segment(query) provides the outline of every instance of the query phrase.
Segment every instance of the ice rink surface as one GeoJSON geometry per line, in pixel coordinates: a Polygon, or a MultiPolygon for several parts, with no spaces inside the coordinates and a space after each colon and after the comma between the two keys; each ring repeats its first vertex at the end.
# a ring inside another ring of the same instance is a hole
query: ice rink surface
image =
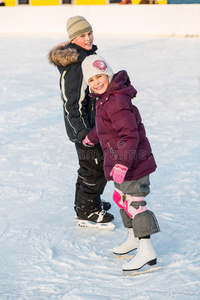
{"type": "Polygon", "coordinates": [[[156,250],[159,264],[164,268],[154,273],[133,277],[123,277],[121,269],[122,261],[113,259],[111,248],[121,242],[125,232],[118,209],[112,201],[113,183],[109,182],[106,187],[103,198],[112,202],[111,212],[115,215],[115,231],[102,231],[77,228],[73,210],[74,192],[78,166],[74,145],[69,141],[65,132],[59,86],[59,74],[56,68],[48,63],[47,56],[49,50],[64,38],[29,36],[0,36],[0,68],[1,72],[0,99],[0,262],[0,299],[17,300],[28,299],[41,300],[45,299],[82,300],[180,300],[200,300],[200,190],[199,186],[200,170],[199,158],[200,148],[200,38],[159,37],[99,37],[94,40],[99,49],[98,54],[104,56],[115,72],[126,69],[138,94],[133,102],[140,110],[158,167],[155,173],[151,175],[151,193],[146,199],[149,207],[157,216],[161,229],[160,233],[152,236],[152,242],[156,250]]]}

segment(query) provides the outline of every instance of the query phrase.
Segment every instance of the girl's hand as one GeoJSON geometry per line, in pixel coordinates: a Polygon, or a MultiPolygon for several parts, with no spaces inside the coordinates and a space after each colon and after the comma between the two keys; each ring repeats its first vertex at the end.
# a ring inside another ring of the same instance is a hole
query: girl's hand
{"type": "Polygon", "coordinates": [[[83,145],[88,146],[93,146],[95,145],[91,142],[90,141],[88,138],[87,134],[86,136],[83,140],[83,142],[82,140],[83,145]]]}
{"type": "Polygon", "coordinates": [[[110,176],[112,176],[114,181],[119,184],[120,184],[124,181],[126,173],[127,173],[128,169],[126,166],[120,164],[116,164],[111,171],[110,176]]]}

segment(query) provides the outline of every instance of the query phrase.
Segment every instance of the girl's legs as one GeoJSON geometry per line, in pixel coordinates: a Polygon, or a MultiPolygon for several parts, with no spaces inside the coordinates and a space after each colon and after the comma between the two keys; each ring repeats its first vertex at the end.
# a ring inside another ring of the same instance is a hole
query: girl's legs
{"type": "MultiPolygon", "coordinates": [[[[124,240],[126,236],[126,240],[124,241],[119,245],[113,248],[113,251],[114,255],[123,255],[129,253],[129,252],[134,250],[137,249],[138,243],[138,238],[135,238],[132,227],[132,221],[130,217],[126,214],[128,218],[126,220],[126,217],[123,221],[127,222],[125,226],[128,230],[123,239],[124,240]]],[[[125,196],[122,191],[121,191],[117,188],[116,188],[113,194],[113,199],[114,201],[120,209],[120,212],[123,211],[124,206],[125,196]]]]}
{"type": "MultiPolygon", "coordinates": [[[[133,228],[133,233],[134,239],[131,243],[133,245],[137,238],[138,246],[138,250],[136,256],[130,261],[123,265],[123,270],[131,269],[137,269],[141,268],[144,264],[149,263],[156,263],[156,254],[151,244],[150,239],[150,235],[160,231],[157,221],[153,213],[146,208],[146,201],[144,201],[144,197],[149,194],[149,175],[135,181],[126,181],[119,185],[115,183],[115,187],[119,189],[122,193],[126,195],[126,199],[124,201],[124,209],[120,209],[120,211],[124,226],[127,228],[133,228]]],[[[119,249],[120,246],[113,248],[113,252],[117,253],[114,250],[119,249]]],[[[129,237],[124,244],[129,240],[131,240],[129,237]]],[[[129,246],[130,250],[131,248],[130,244],[129,246]]]]}
{"type": "Polygon", "coordinates": [[[160,231],[156,218],[153,213],[147,209],[146,205],[146,201],[144,201],[144,197],[148,195],[150,191],[150,187],[149,177],[148,175],[138,180],[130,181],[125,181],[121,184],[115,184],[116,189],[120,190],[125,200],[123,202],[124,209],[120,209],[120,211],[123,223],[126,228],[133,228],[135,237],[142,238],[147,237],[152,234],[160,231]]]}

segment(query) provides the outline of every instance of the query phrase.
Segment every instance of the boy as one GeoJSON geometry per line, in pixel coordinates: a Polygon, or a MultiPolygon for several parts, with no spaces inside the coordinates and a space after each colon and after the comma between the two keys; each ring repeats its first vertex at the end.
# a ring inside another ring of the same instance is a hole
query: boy
{"type": "MultiPolygon", "coordinates": [[[[111,206],[109,202],[103,202],[100,197],[104,190],[106,183],[103,168],[103,154],[99,143],[93,147],[85,147],[81,142],[95,124],[95,103],[91,101],[88,95],[88,87],[84,82],[81,67],[82,61],[88,56],[95,53],[97,48],[93,43],[93,31],[91,26],[87,20],[81,16],[76,16],[68,19],[67,24],[67,29],[70,41],[58,45],[49,52],[49,61],[57,67],[61,74],[60,81],[61,97],[63,102],[64,118],[66,130],[70,140],[75,143],[75,147],[77,152],[79,163],[78,176],[76,184],[75,201],[75,210],[79,220],[78,225],[86,227],[99,227],[103,223],[109,223],[114,219],[113,215],[106,212],[111,206]]],[[[107,229],[105,225],[103,228],[107,229]]]]}

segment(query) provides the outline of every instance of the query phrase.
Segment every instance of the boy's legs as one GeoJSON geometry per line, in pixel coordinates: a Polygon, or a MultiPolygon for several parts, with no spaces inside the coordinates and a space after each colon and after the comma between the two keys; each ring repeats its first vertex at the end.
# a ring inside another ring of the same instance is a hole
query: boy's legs
{"type": "Polygon", "coordinates": [[[88,215],[95,211],[102,211],[101,203],[101,199],[100,197],[104,190],[105,186],[107,182],[104,175],[103,164],[103,154],[100,145],[96,145],[93,147],[87,147],[81,144],[75,143],[76,148],[78,156],[79,163],[78,176],[76,185],[75,204],[75,209],[77,213],[80,218],[84,218],[88,215]]]}

